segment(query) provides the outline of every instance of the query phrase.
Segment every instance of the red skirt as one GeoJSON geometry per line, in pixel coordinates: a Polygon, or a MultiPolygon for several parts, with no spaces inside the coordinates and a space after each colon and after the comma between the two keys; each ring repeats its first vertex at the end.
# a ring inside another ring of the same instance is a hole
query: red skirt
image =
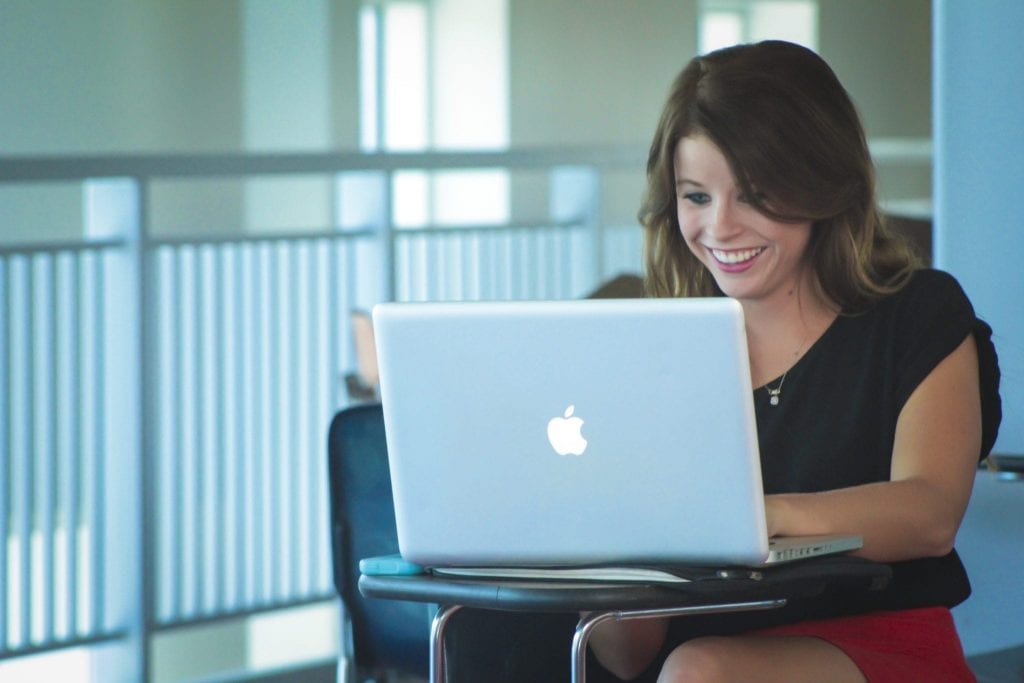
{"type": "Polygon", "coordinates": [[[878,612],[855,616],[805,622],[753,631],[747,635],[818,637],[836,646],[852,659],[870,683],[890,683],[937,682],[956,683],[977,681],[966,662],[961,643],[948,608],[936,607],[900,611],[878,612]]]}

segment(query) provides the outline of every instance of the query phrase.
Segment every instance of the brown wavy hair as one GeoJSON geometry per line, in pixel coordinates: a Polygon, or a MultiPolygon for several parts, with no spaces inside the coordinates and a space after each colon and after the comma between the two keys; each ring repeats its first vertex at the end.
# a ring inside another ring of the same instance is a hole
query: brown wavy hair
{"type": "Polygon", "coordinates": [[[812,233],[805,258],[816,275],[822,293],[845,312],[856,312],[902,287],[919,264],[906,240],[887,229],[876,202],[874,169],[860,119],[853,102],[830,67],[812,50],[780,40],[725,48],[693,59],[674,80],[651,145],[647,165],[647,187],[638,217],[645,229],[646,291],[651,296],[713,296],[722,294],[708,269],[690,252],[682,237],[677,217],[674,154],[681,138],[701,134],[706,136],[723,152],[740,189],[762,214],[778,220],[812,223],[812,233]]]}

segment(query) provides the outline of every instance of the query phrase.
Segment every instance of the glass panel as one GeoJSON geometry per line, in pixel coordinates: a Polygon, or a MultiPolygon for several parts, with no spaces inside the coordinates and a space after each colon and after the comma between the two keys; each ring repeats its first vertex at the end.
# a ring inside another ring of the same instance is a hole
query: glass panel
{"type": "Polygon", "coordinates": [[[498,224],[508,220],[509,212],[509,176],[507,171],[493,169],[441,172],[433,174],[432,190],[435,222],[445,225],[474,224],[498,224]]]}
{"type": "Polygon", "coordinates": [[[767,39],[781,39],[800,44],[812,49],[817,49],[817,17],[818,9],[817,2],[810,0],[760,0],[751,7],[749,32],[750,40],[755,41],[767,39]]]}
{"type": "Polygon", "coordinates": [[[392,211],[393,219],[396,227],[408,228],[423,227],[429,223],[430,210],[428,174],[420,171],[399,171],[393,176],[392,211]]]}
{"type": "Polygon", "coordinates": [[[737,12],[711,12],[701,15],[699,22],[699,34],[698,43],[700,53],[706,53],[727,46],[743,42],[743,31],[744,25],[743,16],[737,12]]]}
{"type": "Polygon", "coordinates": [[[427,145],[428,101],[428,79],[427,10],[421,3],[397,2],[385,6],[383,84],[385,115],[384,132],[386,149],[393,151],[423,150],[427,145]]]}
{"type": "Polygon", "coordinates": [[[380,145],[379,117],[380,113],[380,85],[378,77],[380,66],[380,26],[378,9],[372,5],[361,8],[359,20],[359,66],[360,92],[359,96],[360,122],[360,150],[364,152],[378,151],[380,145]]]}
{"type": "Polygon", "coordinates": [[[698,19],[698,48],[701,53],[739,43],[773,39],[780,39],[804,45],[812,49],[817,49],[818,29],[818,0],[700,0],[698,19]]]}

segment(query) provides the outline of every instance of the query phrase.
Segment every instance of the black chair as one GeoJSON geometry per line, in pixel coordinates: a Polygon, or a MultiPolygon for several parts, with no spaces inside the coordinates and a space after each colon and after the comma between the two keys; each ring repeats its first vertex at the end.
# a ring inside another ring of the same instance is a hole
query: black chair
{"type": "Polygon", "coordinates": [[[366,557],[398,553],[394,511],[381,407],[379,403],[357,405],[341,410],[333,417],[328,436],[328,466],[331,518],[331,536],[334,584],[344,608],[348,638],[339,666],[341,680],[388,680],[410,676],[427,677],[430,622],[434,610],[429,605],[389,600],[370,600],[358,592],[359,560],[366,557]]]}

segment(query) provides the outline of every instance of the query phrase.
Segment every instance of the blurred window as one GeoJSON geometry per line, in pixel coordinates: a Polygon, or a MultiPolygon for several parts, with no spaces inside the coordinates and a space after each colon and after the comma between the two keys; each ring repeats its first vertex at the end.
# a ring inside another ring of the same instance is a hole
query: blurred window
{"type": "Polygon", "coordinates": [[[767,39],[784,39],[816,50],[818,39],[818,0],[700,0],[698,16],[698,47],[700,54],[738,43],[754,42],[767,39]]]}
{"type": "MultiPolygon", "coordinates": [[[[364,3],[360,20],[360,138],[362,151],[501,150],[509,148],[508,115],[507,0],[382,0],[364,3]]],[[[500,224],[509,220],[509,177],[505,169],[482,169],[427,173],[416,170],[400,171],[392,180],[391,195],[396,227],[414,228],[431,225],[500,224]]]]}

